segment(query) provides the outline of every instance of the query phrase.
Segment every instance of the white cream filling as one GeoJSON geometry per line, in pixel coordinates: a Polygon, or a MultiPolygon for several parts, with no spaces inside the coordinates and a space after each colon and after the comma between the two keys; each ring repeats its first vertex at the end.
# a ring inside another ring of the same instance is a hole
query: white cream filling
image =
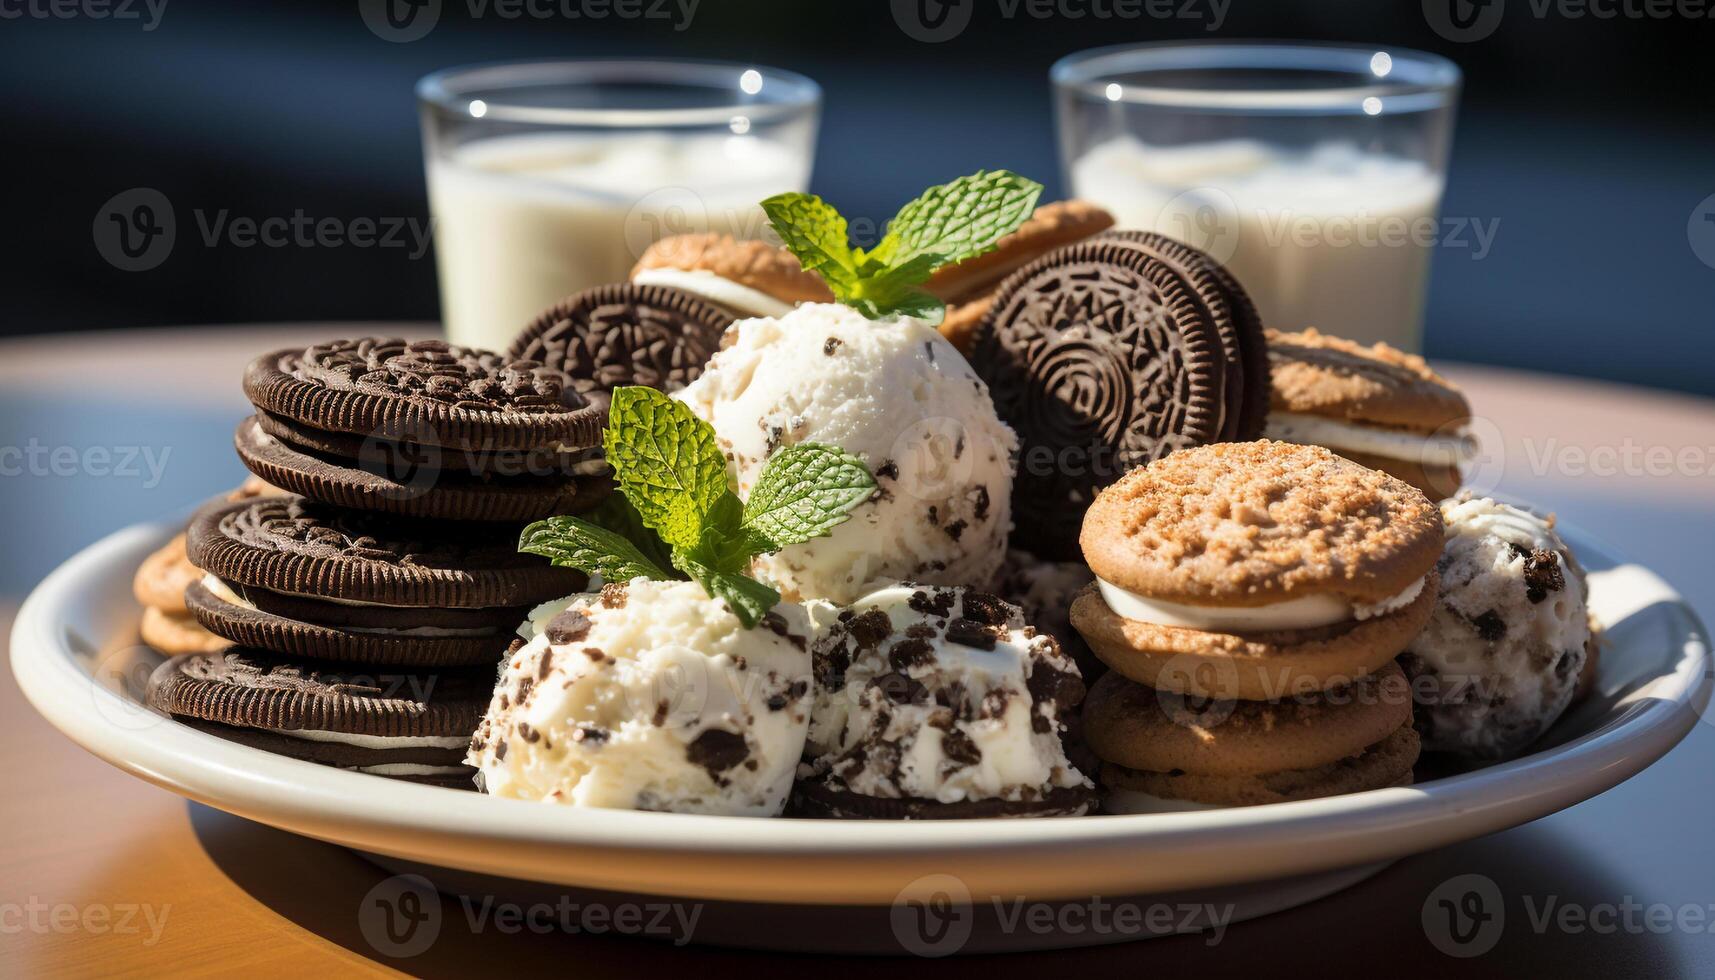
{"type": "Polygon", "coordinates": [[[468,768],[464,766],[437,766],[407,763],[390,763],[364,767],[356,767],[354,771],[383,776],[408,776],[453,775],[467,772],[468,768]]]}
{"type": "Polygon", "coordinates": [[[373,749],[442,748],[451,749],[468,747],[471,740],[469,736],[385,736],[317,730],[270,729],[265,730],[278,734],[310,741],[344,744],[355,747],[373,749]]]}
{"type": "Polygon", "coordinates": [[[1460,430],[1449,435],[1427,435],[1298,413],[1272,412],[1267,419],[1264,432],[1266,438],[1298,444],[1323,446],[1332,450],[1362,453],[1388,459],[1462,468],[1476,457],[1477,448],[1474,438],[1466,431],[1460,430]]]}
{"type": "Polygon", "coordinates": [[[1104,799],[1103,811],[1109,814],[1140,814],[1207,811],[1227,808],[1222,805],[1187,800],[1164,798],[1140,791],[1127,789],[1110,789],[1104,799]]]}
{"type": "MultiPolygon", "coordinates": [[[[500,628],[459,628],[425,627],[395,628],[346,626],[342,627],[329,627],[351,633],[399,635],[425,637],[484,636],[502,635],[504,631],[500,628]]],[[[235,592],[222,580],[211,573],[205,573],[202,582],[205,588],[223,602],[251,611],[258,611],[256,606],[235,592]]],[[[315,595],[302,597],[316,600],[361,606],[397,609],[410,607],[390,606],[378,603],[350,602],[315,595]]]]}
{"type": "Polygon", "coordinates": [[[742,316],[753,317],[783,317],[794,309],[793,305],[754,288],[725,278],[705,270],[688,270],[668,268],[657,268],[639,271],[632,280],[640,285],[653,285],[676,289],[690,293],[742,316]]]}
{"type": "Polygon", "coordinates": [[[1125,619],[1165,626],[1216,632],[1249,632],[1314,628],[1381,616],[1411,604],[1423,590],[1425,579],[1419,579],[1400,593],[1376,603],[1356,603],[1333,595],[1317,594],[1254,607],[1223,607],[1198,605],[1148,598],[1097,578],[1098,590],[1111,610],[1125,619]]]}

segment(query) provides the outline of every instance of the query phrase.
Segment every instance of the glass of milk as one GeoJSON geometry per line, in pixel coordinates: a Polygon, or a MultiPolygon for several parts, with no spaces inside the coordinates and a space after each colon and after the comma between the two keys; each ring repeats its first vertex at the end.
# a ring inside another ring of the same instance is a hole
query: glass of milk
{"type": "Polygon", "coordinates": [[[1286,331],[1310,327],[1363,342],[1384,341],[1407,350],[1418,350],[1430,254],[1444,232],[1438,216],[1461,73],[1454,64],[1437,56],[1401,49],[1304,44],[1170,43],[1096,49],[1066,57],[1052,68],[1062,163],[1073,194],[1103,205],[1115,214],[1119,227],[1159,231],[1198,246],[1228,265],[1257,303],[1266,324],[1286,331]]]}
{"type": "Polygon", "coordinates": [[[418,87],[443,318],[449,339],[463,345],[502,350],[538,313],[571,293],[600,284],[623,281],[644,249],[660,237],[689,232],[721,232],[744,238],[762,238],[767,226],[758,202],[771,195],[808,187],[821,99],[820,87],[802,75],[752,65],[681,61],[587,60],[503,64],[446,70],[423,78],[418,87]]]}

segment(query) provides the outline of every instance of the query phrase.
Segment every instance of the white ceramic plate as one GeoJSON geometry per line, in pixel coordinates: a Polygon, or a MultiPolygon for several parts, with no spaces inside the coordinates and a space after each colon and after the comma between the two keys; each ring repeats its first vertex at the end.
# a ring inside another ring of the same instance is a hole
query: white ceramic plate
{"type": "Polygon", "coordinates": [[[1705,630],[1677,594],[1651,571],[1619,559],[1575,531],[1566,535],[1592,573],[1591,606],[1608,631],[1597,694],[1564,717],[1534,753],[1512,762],[1416,785],[1304,802],[1196,813],[1039,820],[884,823],[777,820],[571,809],[391,781],[275,756],[190,729],[138,707],[137,693],[159,656],[139,646],[129,580],[139,561],[173,531],[165,524],[128,528],[84,550],[43,582],[22,606],[12,638],[12,665],[22,689],[47,722],[111,764],[186,797],[283,829],[359,849],[401,866],[426,866],[576,888],[722,902],[886,906],[915,891],[965,888],[979,903],[989,895],[1066,901],[1098,896],[1225,894],[1246,899],[1240,918],[1306,900],[1357,880],[1379,863],[1526,822],[1603,792],[1652,764],[1696,725],[1711,696],[1710,660],[1705,630]]]}

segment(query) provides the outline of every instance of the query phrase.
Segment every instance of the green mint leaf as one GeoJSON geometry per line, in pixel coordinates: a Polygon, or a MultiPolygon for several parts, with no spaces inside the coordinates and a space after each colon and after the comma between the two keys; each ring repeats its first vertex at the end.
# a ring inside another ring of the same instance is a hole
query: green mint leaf
{"type": "Polygon", "coordinates": [[[718,572],[730,574],[744,574],[748,569],[751,559],[759,552],[777,550],[771,547],[758,547],[762,543],[749,533],[743,522],[744,506],[730,490],[716,503],[703,527],[699,540],[694,547],[683,550],[690,558],[718,572]]]}
{"type": "Polygon", "coordinates": [[[663,541],[677,548],[693,547],[699,539],[707,514],[723,494],[729,493],[725,459],[718,448],[713,427],[695,416],[689,407],[652,388],[627,386],[614,389],[603,446],[619,487],[645,523],[656,530],[663,541]]]}
{"type": "Polygon", "coordinates": [[[944,303],[917,287],[928,280],[935,267],[942,264],[938,254],[923,254],[915,257],[900,266],[884,268],[874,275],[857,282],[841,300],[871,318],[900,313],[938,321],[944,310],[944,303]]]}
{"type": "Polygon", "coordinates": [[[704,564],[682,551],[674,551],[674,564],[702,586],[710,596],[722,600],[747,629],[754,628],[764,615],[781,600],[779,592],[745,575],[719,571],[704,564]]]}
{"type": "Polygon", "coordinates": [[[850,511],[870,497],[877,487],[874,478],[858,457],[838,447],[804,442],[778,450],[762,470],[744,506],[744,523],[774,545],[769,551],[822,536],[849,518],[850,511]]]}
{"type": "Polygon", "coordinates": [[[815,195],[795,192],[773,196],[761,202],[761,206],[786,248],[798,258],[803,269],[819,274],[837,296],[859,278],[860,257],[850,248],[847,221],[837,210],[815,195]]]}
{"type": "Polygon", "coordinates": [[[945,307],[919,288],[936,268],[986,253],[1030,216],[1043,186],[1007,170],[978,172],[932,188],[900,210],[882,241],[869,252],[849,246],[847,222],[833,207],[814,195],[798,193],[777,195],[761,202],[772,226],[805,269],[820,274],[837,300],[872,318],[901,314],[936,320],[945,307]]]}
{"type": "Polygon", "coordinates": [[[622,493],[610,493],[597,507],[581,516],[589,522],[620,535],[630,542],[654,565],[662,569],[671,568],[670,549],[654,530],[644,523],[641,516],[622,493]]]}
{"type": "Polygon", "coordinates": [[[659,566],[634,544],[619,533],[572,516],[557,516],[530,524],[520,535],[518,550],[549,558],[553,565],[577,568],[590,574],[596,574],[611,582],[624,582],[637,577],[664,580],[677,578],[659,566]]]}
{"type": "Polygon", "coordinates": [[[1041,184],[1006,170],[981,171],[929,189],[901,209],[890,224],[888,234],[867,256],[894,268],[928,253],[939,257],[938,265],[960,262],[991,250],[997,241],[1029,218],[1043,189],[1041,184]]]}

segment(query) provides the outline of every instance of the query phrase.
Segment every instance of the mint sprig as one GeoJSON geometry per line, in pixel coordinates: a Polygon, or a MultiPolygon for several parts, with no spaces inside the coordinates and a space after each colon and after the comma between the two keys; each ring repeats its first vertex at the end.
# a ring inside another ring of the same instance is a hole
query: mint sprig
{"type": "Polygon", "coordinates": [[[872,318],[898,313],[934,319],[943,310],[942,302],[919,288],[939,266],[960,262],[992,250],[998,241],[1030,217],[1043,186],[1006,170],[981,171],[929,189],[896,213],[884,238],[867,252],[849,244],[846,218],[819,197],[803,193],[782,194],[766,199],[761,205],[775,231],[804,268],[821,276],[837,300],[872,318]]]}
{"type": "Polygon", "coordinates": [[[778,592],[746,574],[754,557],[828,534],[876,490],[874,478],[857,457],[837,447],[807,443],[783,448],[764,466],[747,502],[733,494],[712,426],[656,389],[626,386],[614,390],[604,444],[619,492],[587,515],[554,517],[531,524],[521,535],[519,549],[617,582],[636,578],[696,581],[711,596],[723,601],[748,629],[781,599],[778,592]]]}

